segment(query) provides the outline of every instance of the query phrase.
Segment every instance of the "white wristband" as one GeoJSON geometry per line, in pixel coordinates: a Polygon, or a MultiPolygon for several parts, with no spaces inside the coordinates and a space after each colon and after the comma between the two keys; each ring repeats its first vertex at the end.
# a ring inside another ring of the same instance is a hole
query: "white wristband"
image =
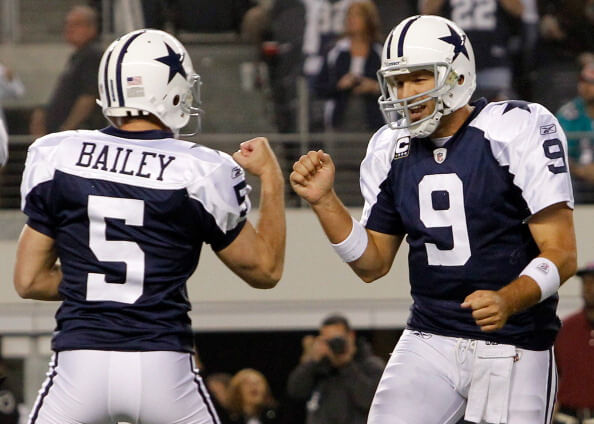
{"type": "Polygon", "coordinates": [[[338,255],[342,258],[344,262],[351,262],[358,259],[363,255],[368,243],[368,237],[367,232],[361,223],[351,217],[353,222],[353,226],[351,232],[347,238],[338,244],[332,244],[332,246],[338,255]]]}
{"type": "Polygon", "coordinates": [[[553,262],[546,258],[542,257],[536,257],[521,271],[520,276],[525,275],[533,279],[539,286],[541,290],[541,296],[539,302],[540,302],[553,295],[557,292],[560,286],[560,278],[558,268],[553,262]]]}

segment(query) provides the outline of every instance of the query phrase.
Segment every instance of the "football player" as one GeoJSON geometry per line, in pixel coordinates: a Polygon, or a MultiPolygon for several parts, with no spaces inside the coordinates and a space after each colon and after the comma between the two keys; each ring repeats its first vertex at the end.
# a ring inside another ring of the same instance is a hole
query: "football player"
{"type": "Polygon", "coordinates": [[[361,188],[366,202],[360,222],[352,218],[332,189],[335,170],[331,157],[323,151],[310,151],[295,163],[290,181],[295,191],[311,205],[335,250],[365,283],[386,275],[405,236],[409,245],[409,273],[413,303],[405,332],[397,344],[379,384],[368,419],[369,424],[453,424],[464,416],[468,422],[521,424],[550,422],[556,391],[556,373],[552,345],[560,324],[556,314],[558,287],[576,271],[576,247],[572,215],[573,199],[568,167],[565,135],[554,116],[541,105],[512,100],[488,104],[484,99],[469,102],[475,88],[475,67],[472,47],[465,33],[449,20],[434,16],[416,16],[405,19],[392,30],[384,44],[382,64],[378,74],[382,92],[378,103],[388,123],[373,135],[361,167],[361,188]]]}
{"type": "Polygon", "coordinates": [[[151,423],[220,423],[192,360],[193,343],[186,282],[197,266],[202,245],[207,242],[225,264],[253,288],[273,288],[281,277],[284,257],[285,227],[282,172],[266,138],[255,138],[244,142],[232,156],[173,137],[180,129],[200,119],[199,98],[200,79],[185,48],[175,37],[158,30],[138,30],[122,36],[108,47],[102,58],[98,74],[100,107],[112,126],[98,131],[67,131],[41,137],[29,149],[22,184],[22,208],[28,219],[19,240],[14,276],[15,288],[23,298],[63,301],[56,315],[57,325],[52,342],[53,355],[48,375],[30,416],[29,423],[110,423],[120,421],[151,423]],[[262,184],[259,223],[255,228],[247,219],[250,204],[244,169],[259,177],[262,184]]]}

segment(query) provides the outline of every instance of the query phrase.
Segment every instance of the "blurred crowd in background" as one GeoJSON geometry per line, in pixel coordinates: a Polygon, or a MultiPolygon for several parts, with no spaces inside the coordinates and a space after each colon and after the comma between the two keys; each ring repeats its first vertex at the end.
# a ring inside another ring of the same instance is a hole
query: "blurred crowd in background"
{"type": "MultiPolygon", "coordinates": [[[[52,131],[80,128],[98,128],[106,125],[94,103],[96,96],[96,72],[103,45],[112,40],[101,40],[101,33],[116,34],[143,27],[162,28],[186,40],[192,40],[191,34],[228,34],[225,43],[254,46],[255,56],[241,65],[236,74],[244,91],[261,90],[270,104],[268,119],[276,132],[283,134],[373,132],[384,124],[377,105],[379,89],[375,74],[381,63],[381,46],[391,29],[403,18],[417,13],[441,15],[455,21],[470,37],[476,55],[478,84],[476,97],[483,96],[492,101],[519,99],[541,103],[554,113],[568,136],[569,152],[576,202],[594,203],[594,0],[190,0],[96,1],[82,2],[69,11],[64,20],[64,37],[74,50],[45,103],[26,112],[27,126],[22,125],[21,115],[4,110],[10,135],[32,135],[31,139],[52,131]],[[300,80],[306,89],[306,97],[298,95],[300,80]],[[111,18],[105,19],[106,5],[110,7],[111,18]]],[[[303,338],[303,356],[288,380],[288,387],[273,395],[267,376],[249,367],[236,373],[216,372],[207,375],[206,380],[223,423],[267,424],[272,423],[362,423],[382,367],[381,360],[373,355],[363,340],[358,340],[346,321],[332,316],[330,322],[321,323],[320,333],[303,338]],[[324,403],[329,398],[340,404],[358,405],[353,412],[345,408],[330,408],[337,416],[325,416],[324,403]],[[355,391],[344,383],[345,372],[349,381],[359,381],[355,391]],[[335,359],[342,355],[349,357],[345,363],[335,359]],[[345,342],[328,342],[337,337],[345,342]],[[372,390],[360,390],[366,383],[372,390]]],[[[16,70],[0,56],[0,101],[29,95],[16,70]]],[[[12,404],[7,394],[0,390],[0,422],[15,422],[15,415],[1,415],[12,404]]],[[[569,405],[569,410],[594,410],[594,405],[569,405]]],[[[594,330],[589,327],[587,346],[594,347],[594,330]]],[[[209,114],[221,114],[231,121],[235,117],[222,109],[209,114]]],[[[230,92],[220,96],[242,96],[241,92],[230,92]]],[[[594,267],[581,276],[594,276],[594,267]]]]}
{"type": "MultiPolygon", "coordinates": [[[[28,126],[18,125],[24,114],[6,114],[10,134],[30,134],[36,137],[51,131],[84,127],[95,128],[105,125],[94,102],[96,91],[94,73],[103,45],[111,40],[101,40],[101,34],[119,34],[140,27],[164,29],[178,36],[188,45],[208,43],[208,38],[190,35],[216,35],[228,45],[252,45],[256,54],[252,59],[242,62],[234,74],[245,91],[261,91],[270,107],[264,113],[272,130],[282,134],[334,132],[373,132],[384,123],[377,106],[379,88],[375,75],[381,63],[381,45],[394,26],[404,17],[418,13],[441,15],[454,21],[469,35],[475,51],[477,67],[477,97],[486,97],[490,100],[521,99],[540,103],[556,114],[569,137],[569,152],[577,202],[594,203],[594,123],[594,0],[264,0],[143,0],[91,0],[70,10],[65,19],[64,38],[75,49],[46,103],[26,111],[28,126]],[[299,92],[301,81],[306,90],[299,92]]],[[[5,63],[0,69],[0,100],[29,94],[10,65],[5,63]]],[[[206,121],[223,114],[232,130],[235,118],[242,133],[240,115],[210,108],[206,121]]],[[[230,89],[218,96],[241,96],[227,80],[230,89]]],[[[205,87],[212,87],[213,81],[205,81],[205,87]]]]}

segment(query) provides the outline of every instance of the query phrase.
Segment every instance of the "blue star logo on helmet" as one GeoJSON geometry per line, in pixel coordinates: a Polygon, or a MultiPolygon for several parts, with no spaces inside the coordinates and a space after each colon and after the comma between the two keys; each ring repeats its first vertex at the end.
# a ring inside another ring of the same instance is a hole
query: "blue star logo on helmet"
{"type": "Polygon", "coordinates": [[[166,47],[168,52],[167,56],[163,56],[155,59],[156,60],[168,66],[169,66],[169,71],[168,84],[178,73],[184,78],[188,77],[182,65],[183,58],[181,54],[175,53],[173,49],[166,43],[164,43],[166,47]]]}
{"type": "Polygon", "coordinates": [[[449,24],[447,26],[450,32],[450,36],[440,37],[439,39],[454,46],[454,54],[453,59],[454,61],[461,52],[469,59],[468,51],[465,46],[465,37],[461,37],[449,24]]]}

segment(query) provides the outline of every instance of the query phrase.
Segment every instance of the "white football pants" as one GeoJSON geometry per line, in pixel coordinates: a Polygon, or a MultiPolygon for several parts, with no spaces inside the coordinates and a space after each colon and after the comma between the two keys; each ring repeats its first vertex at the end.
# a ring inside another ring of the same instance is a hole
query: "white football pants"
{"type": "MultiPolygon", "coordinates": [[[[473,378],[477,381],[472,393],[479,392],[485,398],[501,387],[502,379],[497,380],[497,376],[481,378],[482,371],[473,373],[479,363],[475,354],[478,341],[430,334],[405,330],[397,344],[387,365],[377,389],[368,418],[368,424],[454,424],[464,417],[473,378]]],[[[552,349],[544,351],[533,351],[513,347],[515,358],[509,363],[509,385],[509,396],[498,396],[503,403],[502,418],[494,421],[477,420],[472,422],[499,424],[546,424],[551,422],[557,387],[556,367],[552,349]]],[[[489,406],[485,400],[477,406],[479,411],[488,411],[489,406]]]]}
{"type": "Polygon", "coordinates": [[[191,355],[187,353],[165,351],[135,352],[76,350],[59,352],[53,355],[48,373],[29,418],[29,424],[109,424],[123,421],[135,424],[221,424],[202,380],[193,364],[191,355]]]}

